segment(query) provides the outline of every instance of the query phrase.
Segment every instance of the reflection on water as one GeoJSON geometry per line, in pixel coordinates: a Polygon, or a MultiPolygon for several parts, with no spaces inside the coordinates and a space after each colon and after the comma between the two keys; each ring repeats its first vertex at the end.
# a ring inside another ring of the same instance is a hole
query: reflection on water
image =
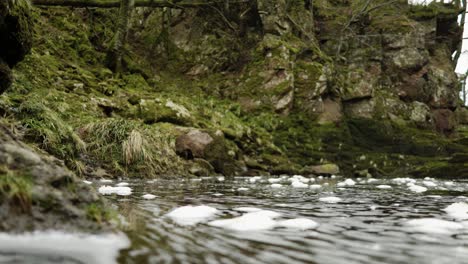
{"type": "Polygon", "coordinates": [[[253,180],[240,177],[233,179],[205,178],[201,180],[166,180],[129,182],[133,192],[131,196],[115,196],[111,198],[126,220],[126,231],[132,242],[132,247],[121,254],[119,261],[123,263],[452,263],[468,263],[468,223],[461,219],[456,220],[443,209],[456,202],[467,202],[468,182],[444,182],[431,179],[421,180],[404,179],[392,180],[355,180],[355,185],[340,179],[302,180],[306,187],[293,182],[287,177],[275,179],[263,178],[253,180]],[[320,224],[310,229],[286,228],[274,224],[266,228],[241,232],[210,223],[225,219],[238,219],[247,213],[238,210],[239,207],[253,207],[259,210],[272,211],[279,214],[274,220],[278,222],[297,218],[308,219],[320,224]],[[216,209],[216,215],[188,226],[179,224],[167,215],[170,211],[188,205],[196,206],[203,205],[216,209]],[[410,191],[418,186],[428,189],[421,193],[410,191]],[[158,196],[151,200],[142,199],[146,193],[158,196]],[[429,220],[410,222],[410,220],[422,218],[429,220]]]}

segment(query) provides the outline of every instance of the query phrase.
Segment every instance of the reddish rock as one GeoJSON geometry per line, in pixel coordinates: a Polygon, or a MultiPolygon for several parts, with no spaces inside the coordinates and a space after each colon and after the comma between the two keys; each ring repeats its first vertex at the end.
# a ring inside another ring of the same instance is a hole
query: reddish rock
{"type": "Polygon", "coordinates": [[[448,134],[449,134],[453,132],[456,125],[456,120],[454,112],[448,109],[436,109],[438,110],[433,110],[433,118],[435,125],[436,130],[441,133],[448,134]]]}

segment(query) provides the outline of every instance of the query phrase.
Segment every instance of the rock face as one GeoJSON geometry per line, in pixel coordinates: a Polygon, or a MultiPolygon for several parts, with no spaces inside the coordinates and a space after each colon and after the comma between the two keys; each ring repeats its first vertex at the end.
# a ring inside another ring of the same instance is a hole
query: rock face
{"type": "Polygon", "coordinates": [[[104,227],[93,221],[89,214],[90,208],[94,206],[104,208],[102,199],[88,186],[78,181],[75,175],[66,168],[62,162],[50,156],[37,153],[15,138],[8,129],[0,124],[0,231],[19,231],[44,229],[95,230],[104,227]]]}
{"type": "MultiPolygon", "coordinates": [[[[56,229],[75,231],[96,231],[110,228],[105,223],[109,216],[103,200],[90,187],[79,181],[75,175],[67,169],[63,162],[51,156],[35,151],[22,142],[1,122],[0,127],[0,231],[17,232],[37,230],[56,229]]],[[[0,5],[0,93],[4,92],[12,83],[12,77],[11,68],[21,61],[31,48],[32,42],[32,19],[30,15],[29,0],[1,0],[0,5]]]]}
{"type": "Polygon", "coordinates": [[[0,53],[0,94],[11,85],[12,79],[11,68],[24,58],[25,55],[30,51],[32,44],[32,19],[30,16],[30,10],[29,1],[25,0],[5,0],[0,2],[0,42],[2,46],[0,53]]]}

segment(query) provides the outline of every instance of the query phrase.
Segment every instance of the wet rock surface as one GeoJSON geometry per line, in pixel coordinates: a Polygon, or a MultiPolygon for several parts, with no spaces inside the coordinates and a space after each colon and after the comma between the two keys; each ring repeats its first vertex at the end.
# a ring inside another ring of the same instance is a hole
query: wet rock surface
{"type": "MultiPolygon", "coordinates": [[[[101,229],[104,223],[100,224],[89,213],[89,209],[94,206],[102,207],[103,212],[95,212],[99,214],[105,212],[103,200],[90,187],[79,181],[75,175],[64,166],[63,162],[51,156],[35,151],[20,141],[5,126],[0,125],[0,194],[1,200],[0,207],[1,231],[19,231],[52,229],[94,231],[101,229]]],[[[102,220],[106,221],[104,215],[102,220]]]]}

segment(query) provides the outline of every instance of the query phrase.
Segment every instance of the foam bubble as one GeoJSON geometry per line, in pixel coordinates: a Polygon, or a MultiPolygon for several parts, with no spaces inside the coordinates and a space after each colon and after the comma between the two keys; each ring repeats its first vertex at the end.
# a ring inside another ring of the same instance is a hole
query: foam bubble
{"type": "Polygon", "coordinates": [[[421,219],[414,219],[407,222],[406,221],[406,225],[415,231],[420,232],[426,233],[449,234],[454,233],[464,228],[462,224],[450,221],[442,220],[434,218],[423,218],[421,219]]]}
{"type": "Polygon", "coordinates": [[[334,196],[330,197],[323,197],[319,198],[319,201],[329,203],[337,203],[342,201],[342,199],[338,197],[333,197],[334,196]]]}
{"type": "Polygon", "coordinates": [[[129,187],[119,187],[105,186],[101,186],[98,190],[98,192],[104,195],[108,195],[115,194],[123,196],[127,196],[132,194],[132,189],[129,187]]]}
{"type": "Polygon", "coordinates": [[[388,185],[379,185],[377,186],[376,187],[376,188],[381,189],[392,189],[392,187],[388,185]]]}
{"type": "Polygon", "coordinates": [[[297,219],[292,219],[280,221],[277,224],[277,226],[281,227],[298,229],[303,230],[312,229],[316,228],[319,224],[316,222],[312,220],[304,218],[295,218],[297,219]]]}
{"type": "Polygon", "coordinates": [[[443,209],[448,215],[458,220],[467,220],[468,218],[468,204],[463,202],[457,202],[459,203],[454,203],[443,209]]]}
{"type": "Polygon", "coordinates": [[[312,186],[311,184],[309,188],[313,190],[317,190],[322,188],[322,186],[318,184],[313,184],[312,186]]]}
{"type": "Polygon", "coordinates": [[[428,180],[424,180],[426,181],[423,181],[423,185],[427,186],[428,187],[435,187],[438,185],[432,181],[428,180]]]}
{"type": "Polygon", "coordinates": [[[142,198],[147,200],[151,200],[156,198],[158,196],[156,196],[152,194],[145,194],[141,196],[143,197],[142,198]]]}
{"type": "Polygon", "coordinates": [[[427,188],[422,186],[416,185],[412,184],[414,185],[411,185],[409,186],[409,190],[413,192],[420,193],[427,191],[427,188]]]}
{"type": "Polygon", "coordinates": [[[300,181],[293,181],[291,185],[294,188],[308,188],[308,185],[304,183],[303,183],[300,181]]]}
{"type": "Polygon", "coordinates": [[[350,179],[346,179],[345,181],[341,182],[340,182],[336,185],[339,187],[349,186],[353,186],[357,183],[354,180],[350,179]]]}
{"type": "Polygon", "coordinates": [[[181,225],[194,225],[205,221],[212,217],[218,213],[217,209],[212,207],[203,205],[199,206],[195,206],[187,205],[189,206],[178,207],[165,215],[170,218],[177,223],[181,225]]]}
{"type": "Polygon", "coordinates": [[[66,233],[58,231],[37,231],[32,233],[14,234],[0,233],[0,247],[3,252],[19,254],[43,256],[55,256],[74,260],[73,263],[77,262],[82,263],[101,263],[105,264],[116,263],[117,258],[120,250],[130,247],[130,241],[123,233],[101,234],[94,234],[66,233]]]}

